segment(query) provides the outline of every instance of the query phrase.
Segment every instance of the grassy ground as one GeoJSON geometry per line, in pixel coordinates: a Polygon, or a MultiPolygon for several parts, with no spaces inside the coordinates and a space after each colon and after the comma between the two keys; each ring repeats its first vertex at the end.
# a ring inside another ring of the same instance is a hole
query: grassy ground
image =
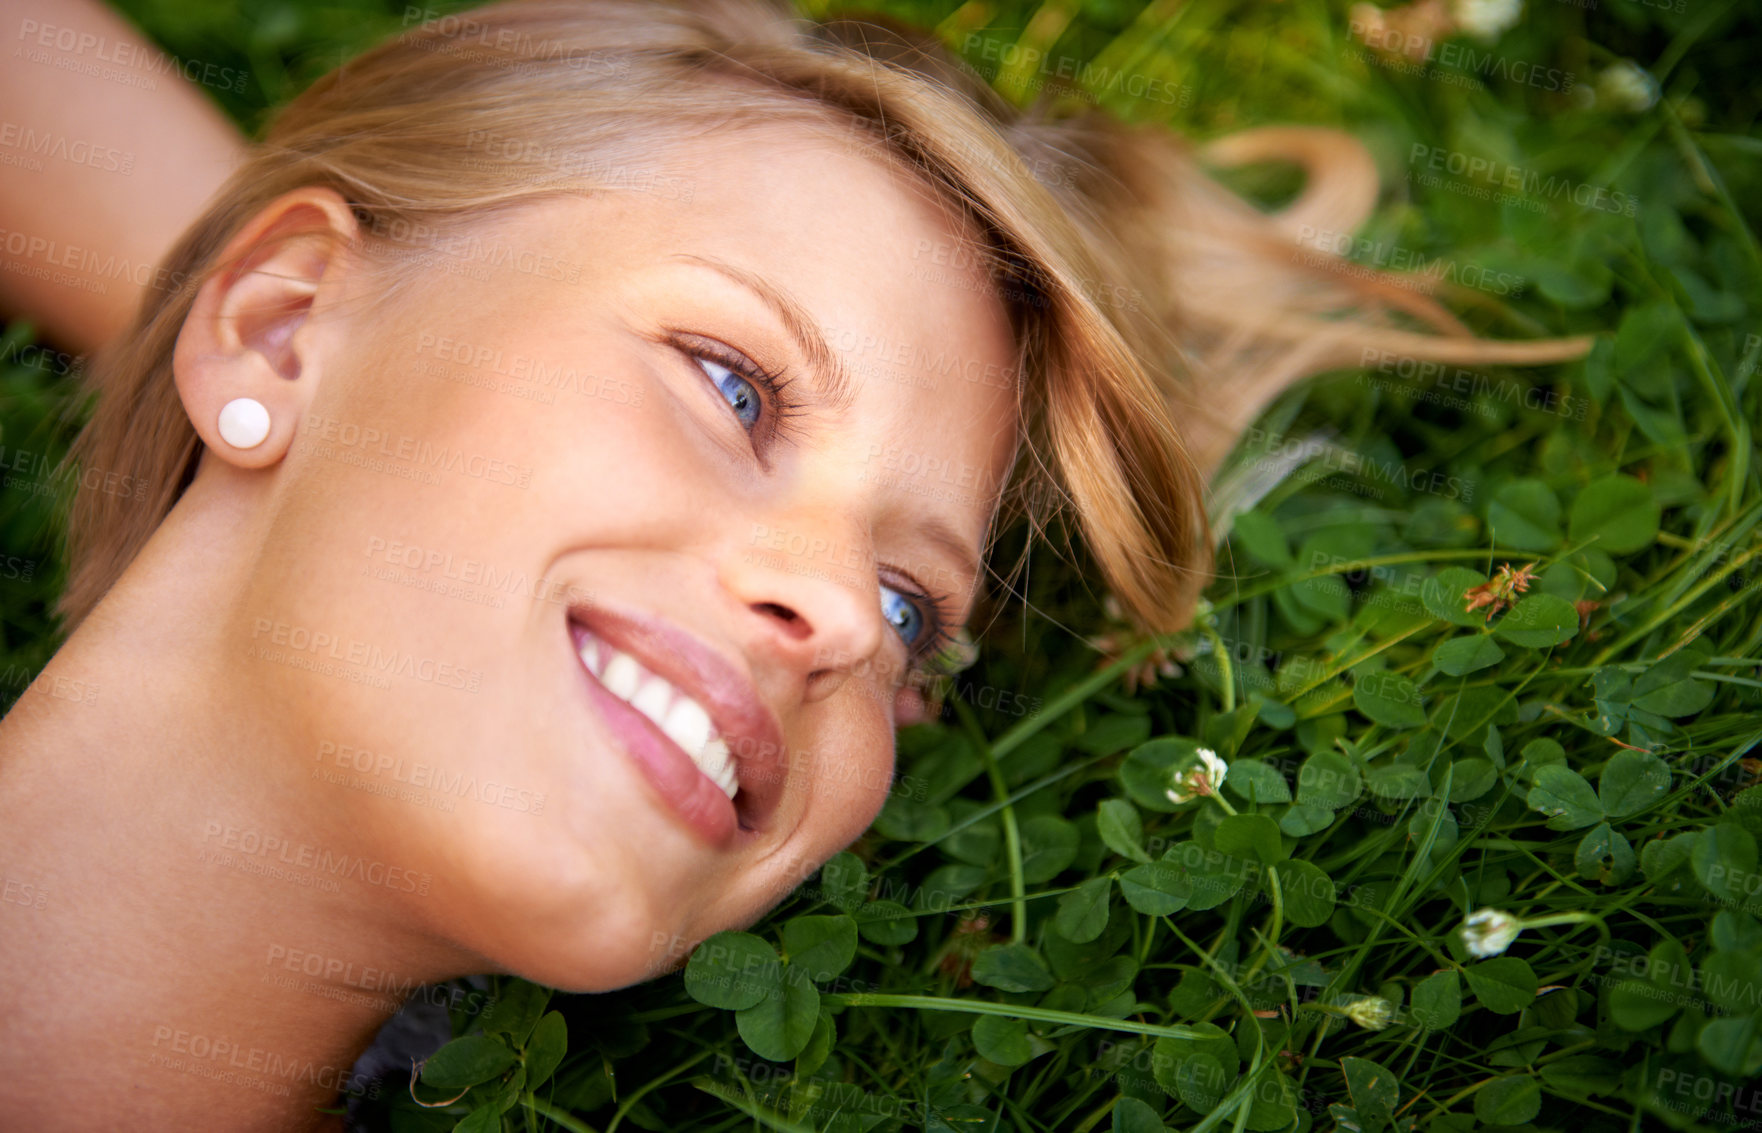
{"type": "MultiPolygon", "coordinates": [[[[1385,169],[1389,198],[1352,253],[1363,262],[1448,272],[1467,320],[1494,335],[1598,333],[1590,360],[1541,372],[1418,372],[1395,361],[1321,379],[1279,401],[1233,464],[1236,477],[1300,456],[1302,465],[1235,520],[1209,607],[1191,632],[1161,643],[1086,642],[1060,626],[1096,626],[1094,594],[1066,571],[1034,571],[1035,618],[1007,608],[941,723],[902,735],[895,793],[872,832],[752,932],[715,938],[683,974],[608,997],[556,997],[509,979],[491,1015],[455,1019],[463,1041],[429,1063],[419,1095],[465,1099],[425,1111],[394,1090],[371,1114],[396,1129],[1066,1129],[1699,1128],[1762,1126],[1762,791],[1755,788],[1762,728],[1762,482],[1752,439],[1762,420],[1762,257],[1754,231],[1762,172],[1756,8],[1707,0],[1536,4],[1495,45],[1455,38],[1424,67],[1398,63],[1356,44],[1344,4],[1092,1],[1085,3],[891,3],[886,9],[935,27],[1012,98],[1050,94],[1204,135],[1270,120],[1345,125],[1369,139],[1385,169]],[[1230,766],[1220,790],[1176,802],[1167,793],[1203,769],[1201,745],[1230,766]],[[1464,916],[1487,907],[1510,915],[1516,938],[1468,946],[1464,916]],[[1061,60],[1093,88],[1086,96],[1056,89],[1061,60]],[[1633,60],[1662,86],[1654,105],[1621,60],[1633,60]]],[[[172,51],[248,69],[254,86],[222,97],[245,125],[341,57],[400,25],[403,7],[357,0],[229,6],[132,0],[122,5],[172,51]]],[[[40,480],[0,492],[0,619],[8,700],[54,647],[46,606],[58,582],[54,501],[40,480]]],[[[57,456],[76,411],[54,364],[20,365],[31,331],[14,324],[2,343],[0,442],[57,456]]],[[[1270,198],[1289,188],[1272,175],[1240,185],[1270,198]]]]}

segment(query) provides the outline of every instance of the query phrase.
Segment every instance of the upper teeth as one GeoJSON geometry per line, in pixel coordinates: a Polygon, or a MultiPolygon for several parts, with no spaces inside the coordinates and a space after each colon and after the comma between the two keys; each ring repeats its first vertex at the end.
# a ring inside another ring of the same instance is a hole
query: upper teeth
{"type": "Polygon", "coordinates": [[[648,718],[686,753],[699,769],[732,799],[738,791],[738,781],[727,745],[717,734],[707,711],[695,700],[658,675],[649,672],[631,656],[586,633],[580,651],[581,660],[607,690],[648,718]]]}

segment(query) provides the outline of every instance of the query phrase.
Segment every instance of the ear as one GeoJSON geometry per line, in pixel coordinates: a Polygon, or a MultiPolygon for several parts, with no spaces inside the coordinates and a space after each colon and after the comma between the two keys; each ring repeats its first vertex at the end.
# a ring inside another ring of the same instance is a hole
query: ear
{"type": "Polygon", "coordinates": [[[204,446],[217,458],[238,468],[261,468],[277,463],[285,455],[321,377],[322,361],[311,319],[321,282],[329,275],[327,294],[332,291],[349,252],[359,239],[359,225],[343,196],[328,188],[308,187],[283,194],[252,218],[223,249],[220,269],[200,286],[174,349],[173,369],[180,398],[204,446]],[[222,408],[240,397],[256,400],[268,410],[269,435],[250,448],[235,447],[222,436],[219,425],[222,408]]]}

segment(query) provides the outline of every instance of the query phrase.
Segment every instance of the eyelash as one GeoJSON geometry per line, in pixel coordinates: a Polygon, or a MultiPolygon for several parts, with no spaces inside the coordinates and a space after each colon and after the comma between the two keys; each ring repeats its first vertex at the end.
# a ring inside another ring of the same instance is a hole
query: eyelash
{"type": "Polygon", "coordinates": [[[950,609],[953,600],[947,595],[932,593],[920,586],[897,568],[884,564],[879,564],[885,569],[893,571],[897,577],[883,580],[903,595],[917,602],[927,617],[925,635],[921,641],[908,648],[908,676],[936,676],[934,660],[954,641],[955,633],[950,627],[955,618],[950,609]]]}
{"type": "Polygon", "coordinates": [[[746,380],[761,392],[763,402],[760,428],[765,430],[764,445],[786,443],[793,439],[793,432],[788,423],[800,414],[803,405],[792,393],[794,379],[787,376],[784,370],[767,371],[739,352],[717,341],[699,336],[691,336],[685,340],[675,343],[675,347],[690,358],[707,360],[723,367],[746,380]]]}
{"type": "MultiPolygon", "coordinates": [[[[674,346],[689,358],[709,360],[740,376],[759,390],[763,399],[761,427],[766,429],[765,445],[790,441],[794,436],[787,423],[800,414],[803,405],[790,392],[794,382],[783,370],[767,371],[739,352],[715,340],[693,335],[674,346]]],[[[949,611],[951,600],[948,596],[928,592],[896,567],[878,564],[906,581],[902,585],[890,579],[887,584],[919,604],[927,619],[926,637],[908,649],[908,677],[934,676],[934,662],[938,655],[953,642],[955,634],[948,628],[953,618],[949,611]]]]}

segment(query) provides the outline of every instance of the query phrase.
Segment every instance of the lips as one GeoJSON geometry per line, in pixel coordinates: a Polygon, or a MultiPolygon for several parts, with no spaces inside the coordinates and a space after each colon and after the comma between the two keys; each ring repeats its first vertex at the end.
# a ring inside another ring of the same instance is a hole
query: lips
{"type": "Polygon", "coordinates": [[[742,668],[683,629],[646,612],[597,605],[569,610],[568,627],[590,702],[657,793],[703,840],[722,846],[740,831],[761,831],[781,800],[784,768],[782,730],[742,668]]]}
{"type": "Polygon", "coordinates": [[[649,671],[639,660],[582,628],[578,640],[578,654],[583,663],[605,689],[641,713],[689,756],[695,765],[733,800],[737,792],[738,781],[728,747],[713,723],[707,710],[687,692],[675,687],[667,679],[649,671]]]}

